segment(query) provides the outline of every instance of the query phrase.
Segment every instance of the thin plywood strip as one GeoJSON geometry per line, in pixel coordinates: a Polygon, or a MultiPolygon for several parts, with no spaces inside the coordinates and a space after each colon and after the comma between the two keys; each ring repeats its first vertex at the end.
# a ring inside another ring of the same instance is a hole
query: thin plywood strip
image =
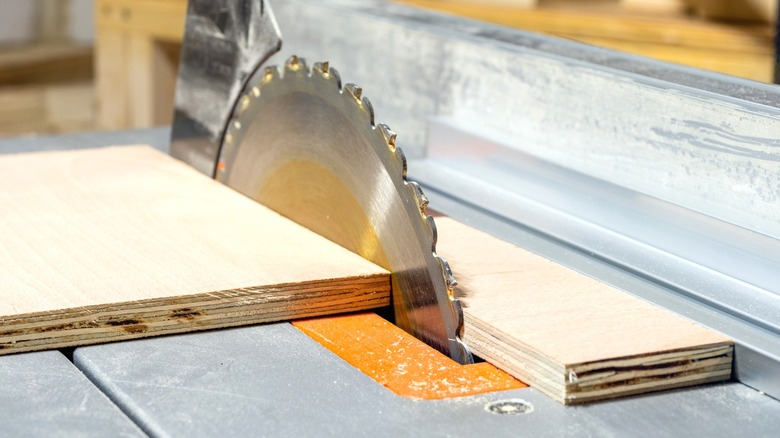
{"type": "Polygon", "coordinates": [[[732,367],[733,345],[729,339],[665,310],[541,257],[447,218],[436,218],[439,235],[438,252],[453,265],[465,309],[465,341],[476,354],[563,403],[578,403],[729,379],[732,367]]]}
{"type": "Polygon", "coordinates": [[[389,304],[390,285],[388,272],[163,154],[146,147],[121,147],[78,151],[34,153],[0,157],[0,354],[78,345],[375,308],[389,304]]]}

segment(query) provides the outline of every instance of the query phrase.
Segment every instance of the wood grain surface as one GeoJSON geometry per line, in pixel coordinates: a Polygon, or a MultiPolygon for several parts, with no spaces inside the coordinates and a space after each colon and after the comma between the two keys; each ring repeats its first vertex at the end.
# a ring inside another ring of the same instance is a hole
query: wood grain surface
{"type": "Polygon", "coordinates": [[[77,151],[21,154],[0,157],[0,284],[0,354],[91,343],[366,309],[388,305],[390,289],[388,272],[169,157],[146,147],[120,147],[77,151]]]}
{"type": "Polygon", "coordinates": [[[436,218],[439,234],[438,252],[452,264],[465,308],[465,341],[480,356],[563,403],[577,403],[725,379],[731,376],[732,345],[729,339],[674,314],[584,275],[447,218],[436,218]]]}

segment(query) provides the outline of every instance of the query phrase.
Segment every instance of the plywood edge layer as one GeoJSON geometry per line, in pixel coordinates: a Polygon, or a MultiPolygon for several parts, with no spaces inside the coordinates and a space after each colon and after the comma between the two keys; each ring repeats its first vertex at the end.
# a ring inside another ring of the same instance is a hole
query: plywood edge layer
{"type": "MultiPolygon", "coordinates": [[[[516,353],[524,360],[517,366],[522,366],[533,372],[544,374],[562,374],[566,373],[566,367],[537,350],[526,346],[520,343],[508,341],[511,337],[487,323],[469,313],[468,309],[464,309],[464,320],[466,328],[464,332],[466,343],[471,346],[473,341],[485,346],[484,355],[489,351],[494,353],[490,356],[498,355],[502,351],[511,351],[516,353]]],[[[485,357],[475,351],[479,356],[485,357]]]]}
{"type": "Polygon", "coordinates": [[[468,328],[465,340],[474,353],[564,404],[575,404],[727,380],[731,378],[733,355],[733,344],[729,342],[661,352],[639,356],[616,358],[561,368],[538,351],[505,342],[473,318],[466,315],[468,328]]]}
{"type": "Polygon", "coordinates": [[[4,317],[0,316],[0,355],[48,349],[94,344],[120,340],[278,321],[373,309],[390,305],[390,274],[372,275],[234,289],[197,294],[85,307],[4,317]]]}
{"type": "Polygon", "coordinates": [[[565,373],[563,369],[555,370],[553,366],[535,360],[530,356],[534,353],[524,350],[516,350],[510,351],[500,340],[489,333],[467,323],[464,340],[474,354],[503,370],[532,387],[559,401],[563,401],[562,397],[564,388],[562,384],[565,373]]]}

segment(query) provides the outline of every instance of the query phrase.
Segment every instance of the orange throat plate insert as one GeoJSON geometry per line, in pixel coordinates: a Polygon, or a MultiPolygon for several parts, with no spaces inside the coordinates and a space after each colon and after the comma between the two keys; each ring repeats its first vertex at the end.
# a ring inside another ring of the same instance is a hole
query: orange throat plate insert
{"type": "Polygon", "coordinates": [[[523,383],[489,363],[461,365],[410,335],[374,313],[360,313],[293,321],[294,326],[377,382],[398,395],[418,399],[444,399],[528,387],[523,383]]]}

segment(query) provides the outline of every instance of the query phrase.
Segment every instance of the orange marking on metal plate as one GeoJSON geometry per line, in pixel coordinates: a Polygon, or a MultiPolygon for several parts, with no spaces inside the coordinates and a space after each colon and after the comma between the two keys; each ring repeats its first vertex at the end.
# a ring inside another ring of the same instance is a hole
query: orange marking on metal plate
{"type": "Polygon", "coordinates": [[[401,396],[420,399],[440,399],[465,396],[497,391],[522,388],[528,386],[488,363],[460,365],[372,312],[295,321],[291,324],[379,383],[401,396]]]}

